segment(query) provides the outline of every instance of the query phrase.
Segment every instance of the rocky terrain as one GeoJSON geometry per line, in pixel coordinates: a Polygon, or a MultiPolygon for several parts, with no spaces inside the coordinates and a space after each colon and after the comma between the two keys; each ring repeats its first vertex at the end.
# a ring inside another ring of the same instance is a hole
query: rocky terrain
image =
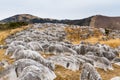
{"type": "MultiPolygon", "coordinates": [[[[117,71],[116,70],[116,65],[118,65],[117,67],[118,71],[120,70],[119,65],[120,67],[120,59],[119,55],[120,51],[120,45],[114,48],[108,45],[97,42],[93,44],[89,42],[84,41],[86,37],[86,39],[87,39],[91,37],[96,37],[94,28],[87,26],[80,26],[63,24],[43,23],[37,23],[32,26],[33,27],[28,27],[28,28],[24,30],[8,36],[5,41],[6,45],[1,45],[0,48],[5,50],[4,55],[5,56],[9,58],[7,60],[3,58],[0,63],[0,67],[5,68],[0,71],[0,80],[52,80],[119,80],[119,78],[120,74],[112,75],[107,78],[103,77],[103,74],[100,73],[100,71],[107,75],[111,72],[117,71]],[[65,30],[69,28],[71,32],[71,30],[80,28],[81,32],[79,33],[90,34],[88,35],[81,35],[83,34],[78,35],[80,38],[80,43],[76,44],[74,44],[66,37],[70,34],[65,30]],[[10,64],[9,60],[13,60],[10,64]],[[67,76],[63,74],[68,74],[67,76]]],[[[120,39],[120,31],[118,30],[113,30],[108,34],[106,34],[106,32],[104,28],[97,28],[97,30],[100,36],[106,36],[108,37],[102,39],[102,37],[100,40],[104,41],[111,39],[120,39]]]]}

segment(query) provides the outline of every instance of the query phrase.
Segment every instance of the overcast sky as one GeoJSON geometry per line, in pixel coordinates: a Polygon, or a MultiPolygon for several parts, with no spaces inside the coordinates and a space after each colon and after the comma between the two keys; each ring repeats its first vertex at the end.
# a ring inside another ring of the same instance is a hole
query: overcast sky
{"type": "Polygon", "coordinates": [[[110,16],[120,16],[120,0],[0,0],[0,19],[2,19],[18,14],[30,14],[44,18],[48,18],[63,19],[79,19],[94,15],[98,14],[110,16]]]}

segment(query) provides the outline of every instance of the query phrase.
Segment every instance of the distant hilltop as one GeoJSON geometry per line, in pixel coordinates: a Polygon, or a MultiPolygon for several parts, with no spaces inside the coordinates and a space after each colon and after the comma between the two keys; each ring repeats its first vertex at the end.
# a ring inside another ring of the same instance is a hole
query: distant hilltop
{"type": "Polygon", "coordinates": [[[116,29],[120,29],[120,17],[111,17],[100,15],[95,15],[87,18],[74,20],[67,20],[69,19],[64,20],[60,20],[47,18],[42,18],[28,14],[17,14],[19,15],[15,15],[11,17],[1,20],[0,23],[15,22],[21,22],[36,23],[60,23],[72,25],[86,26],[90,26],[100,28],[105,28],[116,29]]]}

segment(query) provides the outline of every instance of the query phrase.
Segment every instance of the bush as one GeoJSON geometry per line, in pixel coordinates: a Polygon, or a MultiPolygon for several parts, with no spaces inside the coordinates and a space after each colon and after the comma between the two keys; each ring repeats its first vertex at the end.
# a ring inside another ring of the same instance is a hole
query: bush
{"type": "Polygon", "coordinates": [[[1,30],[14,29],[19,27],[28,25],[28,23],[26,22],[8,22],[10,23],[0,24],[0,30],[1,30]]]}
{"type": "Polygon", "coordinates": [[[105,28],[105,33],[108,37],[110,30],[109,29],[105,28]]]}

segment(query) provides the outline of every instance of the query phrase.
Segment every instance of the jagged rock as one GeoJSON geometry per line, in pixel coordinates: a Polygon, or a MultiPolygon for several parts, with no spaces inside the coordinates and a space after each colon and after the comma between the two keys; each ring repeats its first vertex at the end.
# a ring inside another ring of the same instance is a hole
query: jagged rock
{"type": "Polygon", "coordinates": [[[99,74],[95,68],[93,68],[95,67],[88,63],[85,63],[83,66],[82,72],[81,73],[80,80],[102,80],[101,76],[99,74]]]}

